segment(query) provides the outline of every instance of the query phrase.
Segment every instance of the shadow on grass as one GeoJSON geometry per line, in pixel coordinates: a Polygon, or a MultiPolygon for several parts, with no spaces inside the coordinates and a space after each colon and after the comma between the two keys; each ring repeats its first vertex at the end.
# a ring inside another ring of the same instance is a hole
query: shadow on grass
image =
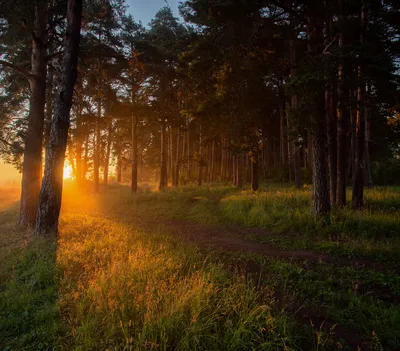
{"type": "Polygon", "coordinates": [[[17,204],[15,204],[0,213],[0,255],[1,262],[0,273],[0,350],[36,350],[53,349],[57,341],[60,328],[59,315],[57,305],[56,249],[57,245],[56,239],[47,239],[31,237],[17,227],[17,204]]]}

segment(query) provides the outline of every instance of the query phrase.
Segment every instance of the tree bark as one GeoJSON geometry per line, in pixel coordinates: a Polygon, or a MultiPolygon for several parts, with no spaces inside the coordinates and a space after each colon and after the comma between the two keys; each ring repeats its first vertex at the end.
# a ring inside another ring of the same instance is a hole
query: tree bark
{"type": "MultiPolygon", "coordinates": [[[[340,53],[338,69],[337,96],[338,100],[337,101],[337,196],[336,203],[338,207],[342,207],[346,206],[346,189],[347,167],[347,159],[348,155],[347,142],[348,118],[348,112],[346,107],[347,97],[345,79],[346,75],[345,70],[345,59],[344,54],[345,38],[342,28],[339,36],[339,45],[340,53]]],[[[339,23],[343,29],[344,21],[344,4],[345,0],[339,0],[339,23]]]]}
{"type": "Polygon", "coordinates": [[[82,11],[82,0],[68,0],[68,5],[67,16],[68,20],[66,37],[60,84],[57,92],[51,130],[50,141],[46,157],[45,172],[40,193],[36,224],[35,234],[42,235],[57,233],[62,193],[63,168],[69,127],[70,123],[70,112],[72,101],[73,90],[77,75],[77,68],[79,48],[82,11]]]}
{"type": "MultiPolygon", "coordinates": [[[[330,201],[327,158],[327,130],[325,112],[324,92],[323,88],[315,92],[315,101],[313,101],[314,108],[313,115],[314,132],[313,141],[313,185],[312,208],[312,215],[319,217],[324,217],[330,214],[330,201]]],[[[318,12],[314,13],[310,12],[307,25],[309,48],[309,53],[313,56],[319,55],[318,48],[322,42],[322,24],[318,12]]]]}
{"type": "Polygon", "coordinates": [[[31,63],[31,74],[29,80],[31,93],[29,106],[28,127],[25,142],[21,190],[20,217],[19,223],[22,228],[33,228],[35,224],[40,188],[42,173],[42,150],[45,112],[44,114],[46,87],[46,47],[47,37],[46,33],[47,19],[47,13],[48,1],[42,0],[35,3],[35,18],[33,32],[31,63]]]}
{"type": "MultiPolygon", "coordinates": [[[[364,59],[362,53],[359,58],[358,71],[357,109],[356,124],[355,155],[355,167],[353,173],[352,205],[354,209],[359,209],[363,207],[364,174],[364,158],[365,136],[365,116],[364,112],[365,104],[365,100],[364,59]]],[[[368,11],[367,0],[363,0],[362,3],[361,26],[361,35],[360,42],[363,46],[365,38],[365,32],[367,27],[368,15],[368,11]]]]}

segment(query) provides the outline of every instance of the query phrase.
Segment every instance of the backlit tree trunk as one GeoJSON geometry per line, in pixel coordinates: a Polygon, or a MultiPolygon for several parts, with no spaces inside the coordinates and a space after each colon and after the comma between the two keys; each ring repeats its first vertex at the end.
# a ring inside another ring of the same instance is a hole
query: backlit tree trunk
{"type": "Polygon", "coordinates": [[[35,234],[43,235],[57,232],[59,216],[61,204],[63,172],[64,161],[70,122],[70,112],[72,101],[73,90],[77,74],[77,66],[79,49],[82,7],[82,0],[68,0],[68,7],[67,16],[68,20],[67,29],[62,66],[61,78],[56,97],[55,102],[54,114],[52,122],[50,141],[46,158],[45,170],[40,195],[36,223],[35,234]]]}
{"type": "Polygon", "coordinates": [[[31,63],[31,73],[29,81],[31,90],[27,133],[26,132],[22,177],[20,216],[20,226],[23,228],[33,228],[35,224],[41,182],[42,170],[42,150],[45,112],[44,114],[46,83],[46,44],[47,38],[46,31],[48,2],[44,0],[36,1],[35,8],[35,18],[33,32],[31,63]]]}
{"type": "Polygon", "coordinates": [[[109,165],[111,153],[112,135],[112,121],[111,119],[107,132],[107,142],[105,159],[104,170],[104,184],[106,188],[108,186],[109,170],[109,165]]]}
{"type": "Polygon", "coordinates": [[[95,192],[99,192],[99,182],[100,166],[101,134],[101,125],[100,127],[102,112],[101,102],[100,97],[97,102],[97,116],[95,130],[95,143],[93,152],[94,152],[93,158],[94,158],[93,164],[94,172],[94,186],[95,192]]]}
{"type": "Polygon", "coordinates": [[[164,124],[162,124],[161,133],[161,155],[160,176],[159,191],[164,191],[166,190],[168,185],[167,164],[168,160],[167,159],[167,138],[164,124]]]}

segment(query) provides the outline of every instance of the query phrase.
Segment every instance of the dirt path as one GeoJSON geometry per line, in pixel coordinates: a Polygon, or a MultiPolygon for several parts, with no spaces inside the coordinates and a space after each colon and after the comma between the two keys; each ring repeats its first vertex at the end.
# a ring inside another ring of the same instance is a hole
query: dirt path
{"type": "Polygon", "coordinates": [[[317,252],[309,250],[283,250],[274,246],[260,243],[246,239],[249,235],[264,236],[271,234],[261,228],[254,228],[238,225],[215,226],[182,219],[168,219],[170,220],[143,222],[138,225],[148,230],[159,231],[179,236],[186,240],[208,249],[256,254],[274,258],[283,259],[317,261],[321,261],[341,267],[344,266],[350,266],[356,268],[366,268],[375,270],[381,272],[398,272],[398,270],[382,263],[367,259],[351,259],[317,252]]]}

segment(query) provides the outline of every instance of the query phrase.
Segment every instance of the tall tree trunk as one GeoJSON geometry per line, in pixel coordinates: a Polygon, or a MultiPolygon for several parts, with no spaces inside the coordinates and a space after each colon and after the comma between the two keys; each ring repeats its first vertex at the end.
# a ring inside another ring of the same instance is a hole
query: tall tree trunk
{"type": "MultiPolygon", "coordinates": [[[[180,186],[179,185],[179,171],[181,155],[180,154],[180,142],[181,134],[179,130],[178,130],[176,134],[176,149],[175,168],[175,181],[173,185],[176,187],[180,186]]],[[[183,143],[184,145],[184,142],[183,143]]]]}
{"type": "Polygon", "coordinates": [[[171,181],[173,186],[176,186],[176,165],[177,145],[177,133],[171,126],[170,128],[170,143],[171,157],[170,161],[171,165],[170,170],[171,168],[171,181]]]}
{"type": "Polygon", "coordinates": [[[200,124],[199,141],[199,149],[198,147],[199,153],[199,167],[198,182],[198,186],[202,186],[203,176],[203,149],[202,151],[203,147],[202,135],[201,126],[200,124]]]}
{"type": "MultiPolygon", "coordinates": [[[[359,209],[363,207],[364,174],[364,158],[365,136],[365,117],[364,113],[365,103],[365,91],[364,68],[364,59],[362,53],[359,58],[358,71],[357,109],[356,126],[355,161],[355,168],[353,172],[353,176],[352,203],[353,209],[359,209]]],[[[368,9],[367,0],[362,0],[361,27],[361,35],[360,42],[363,46],[365,39],[365,33],[367,28],[368,14],[368,9]]]]}
{"type": "Polygon", "coordinates": [[[287,147],[286,136],[285,125],[284,100],[283,91],[280,91],[279,115],[280,119],[280,160],[282,167],[282,172],[284,167],[283,166],[287,164],[287,151],[286,153],[287,147]]]}
{"type": "MultiPolygon", "coordinates": [[[[325,103],[327,124],[328,146],[329,179],[330,181],[330,201],[332,206],[336,205],[337,189],[337,125],[333,92],[334,90],[334,80],[335,78],[332,69],[332,63],[330,58],[326,58],[325,69],[325,103]]],[[[326,17],[324,29],[324,46],[328,47],[332,39],[331,26],[332,21],[330,16],[326,17]]]]}
{"type": "MultiPolygon", "coordinates": [[[[132,162],[131,167],[132,165],[131,176],[131,192],[136,194],[137,190],[138,170],[138,165],[137,144],[137,128],[138,120],[135,114],[132,114],[131,119],[131,156],[132,162]]],[[[162,153],[161,156],[163,156],[162,153]]]]}
{"type": "Polygon", "coordinates": [[[42,172],[42,151],[44,124],[45,112],[44,114],[46,87],[46,47],[47,37],[46,33],[47,19],[47,12],[48,2],[44,0],[36,1],[35,8],[35,18],[33,32],[31,63],[31,73],[29,81],[31,90],[27,133],[25,139],[21,194],[20,213],[20,219],[19,223],[22,228],[33,228],[35,224],[40,188],[42,172]]]}
{"type": "Polygon", "coordinates": [[[82,10],[82,0],[68,0],[68,5],[67,16],[68,20],[67,29],[62,66],[61,78],[56,97],[50,139],[49,147],[46,157],[45,171],[40,194],[36,223],[35,234],[43,235],[57,232],[60,209],[61,205],[62,189],[63,169],[68,133],[70,122],[70,112],[72,101],[73,90],[76,79],[79,48],[82,10]]]}
{"type": "Polygon", "coordinates": [[[108,185],[109,169],[109,165],[111,153],[112,135],[112,119],[108,128],[107,135],[107,142],[105,159],[104,170],[104,186],[107,187],[108,185]]]}
{"type": "Polygon", "coordinates": [[[213,182],[214,181],[214,177],[215,161],[215,139],[213,139],[211,148],[211,152],[210,171],[209,182],[213,182]]]}
{"type": "Polygon", "coordinates": [[[101,100],[99,99],[98,98],[97,105],[97,116],[95,128],[95,135],[94,156],[93,154],[94,160],[93,164],[94,170],[94,186],[95,192],[99,193],[99,183],[100,165],[100,161],[101,139],[101,125],[100,127],[102,112],[101,100]]]}
{"type": "Polygon", "coordinates": [[[369,150],[370,134],[370,122],[369,94],[370,90],[369,88],[367,93],[366,91],[365,104],[364,112],[365,116],[365,148],[364,152],[365,172],[365,183],[368,187],[368,188],[372,187],[372,180],[371,167],[369,150]]]}
{"type": "Polygon", "coordinates": [[[226,156],[225,143],[225,139],[222,139],[221,142],[221,161],[220,176],[220,180],[223,181],[225,180],[225,164],[226,156]]]}
{"type": "MultiPolygon", "coordinates": [[[[315,92],[315,97],[313,115],[314,132],[313,141],[313,185],[312,208],[312,214],[317,217],[329,215],[330,209],[330,198],[328,174],[327,153],[327,129],[325,113],[325,108],[324,93],[323,88],[315,92]]],[[[311,8],[307,26],[309,46],[308,47],[309,53],[313,56],[319,55],[318,49],[321,45],[322,41],[322,31],[323,23],[321,23],[320,14],[317,12],[313,13],[311,8]]]]}
{"type": "Polygon", "coordinates": [[[120,184],[122,180],[122,157],[118,152],[117,159],[117,183],[120,184]]]}
{"type": "MultiPolygon", "coordinates": [[[[299,147],[297,142],[298,136],[298,132],[297,127],[293,128],[292,126],[293,139],[291,143],[292,144],[293,166],[295,182],[295,188],[300,189],[302,185],[301,171],[300,156],[300,152],[299,147]]],[[[295,40],[291,38],[290,43],[290,68],[291,66],[290,73],[291,79],[295,79],[297,67],[296,60],[296,53],[295,40]]],[[[295,111],[297,108],[297,96],[292,94],[291,99],[291,111],[295,111]]]]}
{"type": "Polygon", "coordinates": [[[241,189],[243,186],[243,158],[241,154],[238,154],[236,157],[236,185],[238,189],[241,189]]]}
{"type": "Polygon", "coordinates": [[[168,184],[167,163],[168,163],[167,156],[167,142],[166,129],[164,124],[162,124],[161,131],[161,160],[160,173],[160,177],[159,190],[164,192],[167,188],[168,184]]]}
{"type": "MultiPolygon", "coordinates": [[[[345,38],[342,29],[339,35],[339,45],[340,53],[338,69],[337,96],[338,100],[337,101],[337,197],[336,202],[337,206],[342,207],[346,206],[346,191],[347,169],[347,159],[348,155],[347,142],[348,118],[348,112],[346,107],[347,101],[347,97],[345,79],[346,79],[344,50],[345,42],[345,38]]],[[[345,19],[344,18],[344,4],[345,0],[339,0],[339,23],[343,29],[345,19]]]]}
{"type": "Polygon", "coordinates": [[[237,159],[238,159],[237,155],[232,155],[232,171],[233,179],[232,177],[233,182],[233,186],[237,186],[237,159]]]}
{"type": "Polygon", "coordinates": [[[187,123],[187,175],[188,181],[190,181],[191,175],[191,164],[190,143],[189,120],[187,123]]]}

